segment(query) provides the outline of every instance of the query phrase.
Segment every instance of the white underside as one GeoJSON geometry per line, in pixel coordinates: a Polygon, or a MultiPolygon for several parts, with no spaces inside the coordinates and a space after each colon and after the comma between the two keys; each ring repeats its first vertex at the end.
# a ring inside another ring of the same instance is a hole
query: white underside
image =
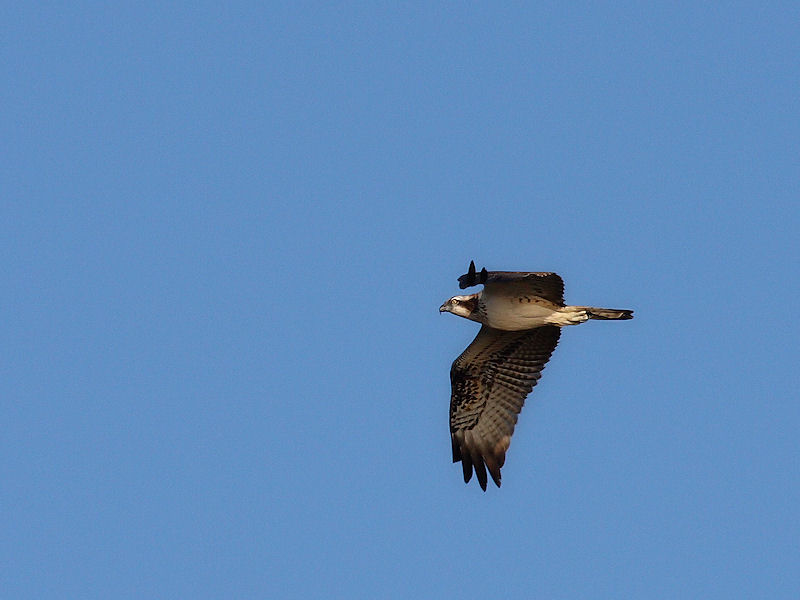
{"type": "Polygon", "coordinates": [[[566,306],[568,307],[556,307],[538,302],[533,297],[529,303],[527,297],[523,297],[521,303],[519,297],[509,297],[490,295],[482,295],[482,300],[485,306],[486,314],[486,324],[493,328],[510,331],[526,330],[547,325],[553,325],[562,326],[575,325],[585,322],[588,318],[585,308],[566,306]]]}

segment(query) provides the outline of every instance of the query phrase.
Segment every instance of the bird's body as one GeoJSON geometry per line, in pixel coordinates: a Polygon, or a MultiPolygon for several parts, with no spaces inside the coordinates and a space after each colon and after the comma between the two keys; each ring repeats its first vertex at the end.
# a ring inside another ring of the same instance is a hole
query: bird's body
{"type": "Polygon", "coordinates": [[[561,327],[580,324],[590,319],[615,320],[631,319],[633,311],[582,306],[566,306],[563,301],[563,281],[554,273],[522,272],[477,272],[472,262],[468,273],[458,278],[461,289],[482,283],[485,289],[475,294],[452,297],[440,307],[440,312],[449,312],[483,324],[475,339],[451,366],[451,393],[450,424],[454,462],[462,461],[465,482],[469,482],[474,468],[482,488],[486,490],[487,470],[499,488],[500,472],[518,416],[525,399],[535,385],[558,342],[561,327]]]}
{"type": "Polygon", "coordinates": [[[491,293],[486,290],[470,296],[460,296],[454,297],[476,303],[476,310],[469,316],[458,314],[479,322],[493,328],[505,331],[517,331],[528,330],[547,325],[564,326],[578,324],[588,320],[587,307],[562,306],[538,296],[521,291],[514,294],[491,293]]]}

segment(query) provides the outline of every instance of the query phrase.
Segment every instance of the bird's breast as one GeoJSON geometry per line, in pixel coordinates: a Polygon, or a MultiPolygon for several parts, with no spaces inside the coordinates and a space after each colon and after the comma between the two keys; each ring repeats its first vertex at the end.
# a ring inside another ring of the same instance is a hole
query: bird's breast
{"type": "Polygon", "coordinates": [[[482,298],[486,317],[486,324],[493,328],[510,331],[526,330],[551,324],[553,315],[558,311],[558,307],[550,302],[536,296],[528,296],[524,295],[516,296],[487,295],[482,298]]]}

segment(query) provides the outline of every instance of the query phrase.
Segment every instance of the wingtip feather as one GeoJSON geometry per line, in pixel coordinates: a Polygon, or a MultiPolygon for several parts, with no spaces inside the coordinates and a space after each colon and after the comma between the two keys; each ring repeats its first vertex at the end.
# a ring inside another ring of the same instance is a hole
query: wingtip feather
{"type": "Polygon", "coordinates": [[[484,492],[487,490],[488,479],[486,470],[484,462],[480,460],[475,464],[473,465],[481,488],[484,492]]]}
{"type": "Polygon", "coordinates": [[[488,454],[484,458],[488,471],[497,487],[500,487],[501,477],[500,466],[499,468],[498,462],[495,456],[488,454]]]}
{"type": "Polygon", "coordinates": [[[484,267],[480,273],[477,273],[474,261],[471,261],[469,267],[468,272],[458,278],[459,286],[461,290],[485,282],[488,276],[488,273],[484,267]]]}
{"type": "Polygon", "coordinates": [[[462,464],[463,477],[465,484],[468,484],[471,479],[473,471],[471,459],[467,455],[463,455],[461,460],[462,464]]]}

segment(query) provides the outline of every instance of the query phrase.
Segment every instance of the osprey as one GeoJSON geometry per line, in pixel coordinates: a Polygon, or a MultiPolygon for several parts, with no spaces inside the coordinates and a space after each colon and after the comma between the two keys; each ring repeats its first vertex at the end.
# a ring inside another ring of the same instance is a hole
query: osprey
{"type": "Polygon", "coordinates": [[[563,281],[557,274],[545,272],[488,272],[484,267],[478,274],[472,261],[467,273],[458,279],[461,290],[483,283],[484,289],[476,294],[453,296],[438,309],[481,323],[482,327],[473,341],[453,363],[450,372],[451,383],[450,428],[454,463],[461,460],[465,484],[469,482],[474,471],[483,491],[487,486],[487,469],[497,487],[501,485],[501,469],[520,412],[526,398],[536,384],[559,339],[561,327],[580,324],[590,319],[611,320],[632,319],[633,310],[599,308],[584,306],[565,306],[563,299],[563,281]]]}

